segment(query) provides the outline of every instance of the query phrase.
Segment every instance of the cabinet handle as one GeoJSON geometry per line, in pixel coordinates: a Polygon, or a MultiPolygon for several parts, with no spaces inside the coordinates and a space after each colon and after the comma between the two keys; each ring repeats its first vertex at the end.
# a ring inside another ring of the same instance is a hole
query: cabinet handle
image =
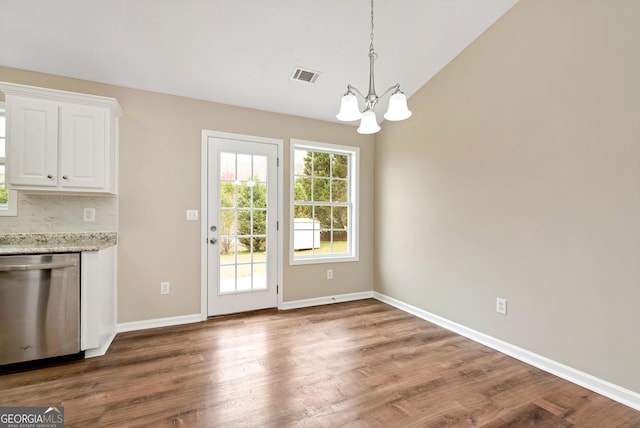
{"type": "Polygon", "coordinates": [[[62,179],[63,178],[65,180],[69,179],[68,178],[68,176],[67,175],[63,175],[62,179]]]}
{"type": "Polygon", "coordinates": [[[48,176],[47,174],[47,178],[49,179],[52,179],[53,177],[53,176],[49,174],[48,176]]]}

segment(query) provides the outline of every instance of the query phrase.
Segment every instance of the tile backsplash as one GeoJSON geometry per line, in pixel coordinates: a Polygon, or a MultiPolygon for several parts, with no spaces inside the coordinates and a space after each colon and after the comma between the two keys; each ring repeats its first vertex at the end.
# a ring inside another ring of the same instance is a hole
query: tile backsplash
{"type": "Polygon", "coordinates": [[[117,198],[112,196],[45,195],[29,194],[18,192],[17,217],[0,217],[0,233],[50,233],[73,232],[117,232],[117,198]],[[91,222],[83,221],[83,208],[95,208],[95,221],[91,222]]]}

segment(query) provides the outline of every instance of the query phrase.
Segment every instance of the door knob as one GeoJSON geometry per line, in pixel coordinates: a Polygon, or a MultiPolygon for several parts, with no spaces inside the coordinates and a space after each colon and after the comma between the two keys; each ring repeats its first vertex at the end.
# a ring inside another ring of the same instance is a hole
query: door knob
{"type": "Polygon", "coordinates": [[[210,228],[210,231],[215,232],[217,229],[218,228],[214,225],[213,224],[210,228]]]}
{"type": "Polygon", "coordinates": [[[215,244],[217,243],[217,239],[216,238],[213,238],[209,239],[209,241],[211,244],[215,244]]]}

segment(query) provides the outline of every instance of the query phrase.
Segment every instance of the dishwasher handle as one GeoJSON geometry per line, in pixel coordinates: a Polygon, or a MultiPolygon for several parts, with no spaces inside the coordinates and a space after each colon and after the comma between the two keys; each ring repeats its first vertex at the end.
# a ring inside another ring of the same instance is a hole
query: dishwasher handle
{"type": "Polygon", "coordinates": [[[64,268],[77,267],[78,264],[77,261],[70,261],[72,262],[42,263],[26,264],[4,265],[0,265],[0,272],[7,271],[14,271],[37,270],[44,270],[64,268]]]}

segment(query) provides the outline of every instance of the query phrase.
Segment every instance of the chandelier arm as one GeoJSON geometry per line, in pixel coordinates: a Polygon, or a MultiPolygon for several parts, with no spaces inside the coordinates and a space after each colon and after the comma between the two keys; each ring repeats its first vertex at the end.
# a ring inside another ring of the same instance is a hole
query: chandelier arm
{"type": "Polygon", "coordinates": [[[354,92],[358,95],[363,99],[366,100],[366,97],[355,87],[349,84],[348,85],[348,90],[350,90],[354,92]]]}
{"type": "Polygon", "coordinates": [[[395,90],[399,91],[400,89],[400,85],[401,84],[397,83],[386,90],[379,98],[381,98],[388,94],[390,92],[395,89],[395,90]]]}

